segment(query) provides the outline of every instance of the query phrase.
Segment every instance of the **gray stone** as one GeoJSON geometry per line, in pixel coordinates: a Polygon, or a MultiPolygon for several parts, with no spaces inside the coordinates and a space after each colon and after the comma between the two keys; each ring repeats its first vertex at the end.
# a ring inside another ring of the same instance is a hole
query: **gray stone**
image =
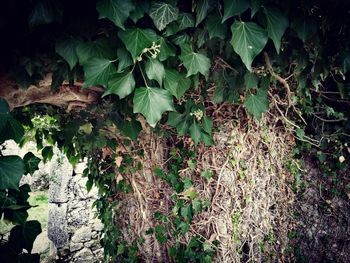
{"type": "Polygon", "coordinates": [[[55,154],[52,159],[52,163],[50,171],[49,182],[49,202],[56,203],[62,203],[68,201],[68,185],[73,173],[73,169],[66,156],[57,150],[55,150],[55,154]]]}
{"type": "Polygon", "coordinates": [[[48,234],[47,230],[45,230],[37,236],[33,244],[33,247],[31,253],[37,253],[41,254],[45,252],[50,250],[50,245],[51,241],[48,238],[48,234]]]}
{"type": "Polygon", "coordinates": [[[67,221],[66,217],[67,211],[67,204],[59,204],[49,203],[48,229],[48,237],[54,244],[56,248],[62,248],[68,245],[68,241],[69,237],[67,230],[67,221]]]}
{"type": "Polygon", "coordinates": [[[92,240],[87,242],[86,243],[85,241],[84,246],[89,248],[96,247],[97,244],[99,243],[98,240],[92,240]]]}
{"type": "Polygon", "coordinates": [[[104,224],[98,219],[94,219],[93,224],[93,229],[99,232],[103,231],[104,227],[104,224]]]}
{"type": "Polygon", "coordinates": [[[76,243],[84,242],[89,241],[91,240],[92,230],[90,227],[86,226],[85,226],[83,227],[82,227],[76,231],[71,240],[76,243]]]}
{"type": "Polygon", "coordinates": [[[83,248],[84,247],[83,243],[77,243],[71,242],[70,245],[70,251],[73,252],[74,252],[83,248]]]}
{"type": "Polygon", "coordinates": [[[94,256],[91,250],[87,248],[83,248],[83,249],[76,253],[73,257],[73,261],[79,263],[90,263],[97,262],[94,260],[94,256]]]}

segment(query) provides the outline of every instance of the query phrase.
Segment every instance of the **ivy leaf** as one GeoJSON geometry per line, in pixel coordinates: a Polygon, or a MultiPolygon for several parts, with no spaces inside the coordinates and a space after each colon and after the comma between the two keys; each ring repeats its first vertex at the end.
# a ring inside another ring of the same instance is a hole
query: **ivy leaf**
{"type": "Polygon", "coordinates": [[[132,93],[135,87],[135,80],[133,75],[132,72],[125,72],[123,73],[117,73],[112,76],[110,81],[108,82],[108,86],[105,92],[102,97],[112,94],[116,94],[117,95],[122,99],[132,93]]]}
{"type": "Polygon", "coordinates": [[[170,112],[168,115],[168,117],[167,124],[171,126],[176,128],[178,135],[182,136],[183,135],[187,134],[189,126],[189,123],[188,118],[185,117],[184,114],[182,114],[175,112],[170,112]]]}
{"type": "Polygon", "coordinates": [[[235,21],[231,28],[232,34],[232,38],[230,42],[233,47],[234,51],[240,56],[244,64],[245,64],[249,71],[251,71],[251,66],[252,62],[257,55],[262,51],[266,44],[268,39],[267,32],[262,28],[256,24],[252,22],[243,22],[235,21]]]}
{"type": "Polygon", "coordinates": [[[132,28],[131,29],[127,29],[118,33],[119,38],[121,39],[125,46],[132,56],[133,60],[136,61],[136,58],[142,53],[143,49],[151,46],[153,42],[157,42],[157,35],[154,31],[150,29],[132,28]]]}
{"type": "Polygon", "coordinates": [[[138,136],[142,129],[141,123],[135,120],[130,120],[132,121],[124,121],[120,127],[118,127],[124,135],[130,138],[135,141],[136,141],[138,136]]]}
{"type": "Polygon", "coordinates": [[[208,133],[209,134],[213,133],[212,132],[213,125],[213,121],[211,120],[212,119],[206,116],[204,116],[203,119],[202,124],[204,131],[208,133]]]}
{"type": "Polygon", "coordinates": [[[96,8],[99,13],[99,17],[100,19],[104,18],[108,18],[110,20],[118,27],[123,28],[121,29],[125,30],[124,23],[129,16],[130,12],[134,10],[135,8],[131,0],[102,0],[98,2],[97,1],[96,8]]]}
{"type": "Polygon", "coordinates": [[[179,15],[177,20],[178,26],[178,31],[179,31],[183,30],[187,28],[194,27],[194,19],[192,14],[188,13],[183,13],[179,15]]]}
{"type": "MultiPolygon", "coordinates": [[[[31,220],[26,222],[25,221],[24,225],[18,225],[12,228],[10,233],[9,242],[11,244],[16,244],[19,242],[21,248],[25,248],[28,252],[31,252],[33,245],[34,241],[38,235],[42,232],[41,225],[39,221],[33,220],[31,220]]],[[[27,261],[22,261],[25,262],[29,262],[27,261]]]]}
{"type": "Polygon", "coordinates": [[[30,14],[28,19],[28,23],[31,29],[32,29],[38,26],[51,23],[55,21],[56,20],[60,19],[61,14],[59,6],[58,6],[56,1],[53,1],[47,0],[45,1],[38,1],[30,14]]]}
{"type": "Polygon", "coordinates": [[[28,173],[32,175],[37,169],[38,171],[38,166],[41,160],[41,159],[35,156],[32,152],[28,152],[23,158],[23,161],[25,165],[25,170],[24,174],[28,174],[28,173]]]}
{"type": "Polygon", "coordinates": [[[70,39],[63,40],[56,43],[55,50],[59,55],[65,59],[65,61],[69,64],[71,71],[77,63],[78,61],[78,57],[76,53],[76,49],[77,45],[81,42],[76,38],[68,38],[70,39]]]}
{"type": "Polygon", "coordinates": [[[166,111],[175,111],[173,104],[172,97],[170,93],[166,90],[158,88],[148,87],[136,88],[133,101],[134,107],[133,113],[140,113],[144,116],[151,127],[155,127],[157,123],[161,118],[161,115],[166,111]]]}
{"type": "Polygon", "coordinates": [[[227,23],[222,23],[220,17],[216,15],[211,15],[207,18],[206,22],[206,26],[208,31],[209,37],[211,39],[215,37],[217,37],[221,39],[224,39],[226,35],[227,31],[227,23]]]}
{"type": "Polygon", "coordinates": [[[201,138],[201,129],[199,125],[196,121],[193,121],[193,123],[190,127],[189,130],[191,137],[193,140],[196,146],[197,146],[201,138]]]}
{"type": "Polygon", "coordinates": [[[96,85],[107,85],[108,82],[112,74],[116,72],[116,69],[112,61],[102,58],[92,58],[87,62],[83,65],[84,69],[85,77],[85,81],[84,86],[86,87],[90,87],[96,85]]]}
{"type": "Polygon", "coordinates": [[[147,75],[149,79],[154,80],[156,80],[161,87],[162,85],[163,79],[165,75],[165,72],[164,65],[156,59],[148,59],[148,60],[145,66],[145,70],[147,75]]]}
{"type": "Polygon", "coordinates": [[[205,76],[208,76],[210,67],[210,59],[204,55],[202,54],[193,52],[190,46],[185,44],[181,47],[182,51],[180,57],[180,58],[183,62],[184,65],[187,70],[187,74],[186,77],[197,74],[198,72],[205,76]]]}
{"type": "Polygon", "coordinates": [[[251,0],[251,7],[250,5],[251,13],[251,18],[255,17],[254,16],[259,10],[261,6],[261,4],[260,0],[251,0]]]}
{"type": "Polygon", "coordinates": [[[130,17],[134,23],[135,23],[144,16],[144,14],[148,12],[150,6],[148,1],[138,1],[136,5],[134,10],[130,13],[130,17]]]}
{"type": "Polygon", "coordinates": [[[315,34],[317,31],[317,24],[314,19],[310,18],[296,18],[298,19],[294,20],[291,26],[297,33],[298,36],[304,43],[311,39],[315,34]]]}
{"type": "Polygon", "coordinates": [[[41,153],[43,158],[44,163],[46,163],[47,160],[51,160],[53,156],[53,147],[51,146],[47,146],[43,148],[41,153]]]}
{"type": "Polygon", "coordinates": [[[266,17],[267,24],[267,28],[268,36],[272,39],[277,52],[279,54],[281,43],[281,39],[285,31],[289,24],[288,19],[280,10],[273,8],[264,8],[264,12],[266,17]]]}
{"type": "Polygon", "coordinates": [[[259,89],[258,89],[256,94],[251,94],[247,96],[245,100],[244,105],[250,114],[252,114],[256,119],[260,120],[263,113],[269,110],[269,105],[267,97],[267,92],[263,90],[259,89]]]}
{"type": "Polygon", "coordinates": [[[117,72],[119,73],[123,71],[126,68],[132,65],[133,65],[133,61],[131,57],[129,52],[124,48],[118,48],[117,51],[118,63],[117,72]]]}
{"type": "Polygon", "coordinates": [[[196,27],[204,20],[207,15],[208,12],[210,8],[209,0],[200,0],[197,2],[196,13],[196,27]]]}
{"type": "Polygon", "coordinates": [[[179,11],[178,8],[168,3],[162,2],[153,2],[151,6],[149,14],[158,30],[161,31],[170,23],[173,21],[177,20],[179,11]]]}
{"type": "Polygon", "coordinates": [[[228,19],[233,16],[238,15],[242,13],[248,9],[250,7],[249,2],[250,1],[244,0],[224,0],[224,13],[223,17],[222,22],[224,22],[228,19]]]}
{"type": "Polygon", "coordinates": [[[24,172],[24,168],[25,168],[23,161],[20,157],[16,156],[1,156],[0,159],[0,190],[9,189],[18,189],[20,180],[24,172]]]}
{"type": "Polygon", "coordinates": [[[182,97],[185,92],[190,88],[191,84],[191,79],[187,78],[182,74],[173,69],[166,69],[165,72],[164,84],[164,88],[167,90],[174,96],[178,99],[182,97]]]}
{"type": "Polygon", "coordinates": [[[244,76],[244,83],[247,90],[249,89],[256,88],[258,85],[258,77],[253,73],[248,71],[244,76]]]}
{"type": "Polygon", "coordinates": [[[111,43],[108,39],[100,38],[95,41],[91,42],[81,42],[76,46],[76,50],[77,56],[81,65],[85,64],[88,60],[94,57],[111,59],[112,60],[116,58],[116,56],[115,49],[111,43]]]}
{"type": "Polygon", "coordinates": [[[0,114],[0,120],[3,119],[5,123],[0,124],[0,141],[3,141],[8,139],[12,139],[18,143],[19,143],[24,135],[24,129],[20,122],[19,123],[16,119],[15,120],[10,113],[7,114],[0,114]]]}
{"type": "Polygon", "coordinates": [[[157,57],[160,61],[163,61],[172,56],[175,56],[175,48],[171,45],[168,42],[165,38],[161,37],[159,43],[160,47],[160,51],[157,57]]]}

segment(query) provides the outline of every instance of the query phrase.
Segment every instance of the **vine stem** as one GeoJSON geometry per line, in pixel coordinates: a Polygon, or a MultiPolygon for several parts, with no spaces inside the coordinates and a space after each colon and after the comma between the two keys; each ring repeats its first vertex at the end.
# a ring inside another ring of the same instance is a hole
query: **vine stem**
{"type": "Polygon", "coordinates": [[[148,85],[145,77],[142,69],[140,65],[140,63],[138,63],[139,68],[143,79],[146,87],[149,88],[149,86],[148,85]]]}

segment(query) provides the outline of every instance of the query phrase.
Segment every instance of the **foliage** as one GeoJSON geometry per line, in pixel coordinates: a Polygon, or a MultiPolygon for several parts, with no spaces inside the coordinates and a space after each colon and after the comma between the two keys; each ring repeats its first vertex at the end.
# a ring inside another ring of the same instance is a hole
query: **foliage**
{"type": "MultiPolygon", "coordinates": [[[[88,157],[88,190],[95,184],[99,189],[101,197],[95,204],[105,225],[105,259],[129,256],[136,260],[135,246],[125,247],[113,225],[116,214],[114,197],[117,191],[129,191],[127,182],[116,182],[114,160],[116,153],[102,157],[101,149],[121,147],[136,141],[141,130],[148,123],[158,135],[189,136],[195,146],[202,144],[209,146],[214,143],[212,136],[214,127],[209,106],[213,104],[230,103],[241,105],[258,120],[265,116],[271,104],[281,101],[278,113],[286,125],[296,128],[296,137],[304,143],[300,149],[315,152],[323,164],[338,163],[334,169],[346,169],[350,151],[346,143],[350,126],[348,122],[350,53],[349,46],[349,2],[344,0],[328,1],[282,1],[274,0],[172,1],[112,0],[64,1],[42,0],[28,1],[17,0],[4,2],[0,25],[3,35],[10,36],[3,44],[0,55],[4,64],[0,69],[10,73],[24,88],[37,82],[49,72],[53,74],[52,88],[57,89],[65,81],[84,80],[83,88],[103,87],[103,97],[99,103],[76,114],[68,114],[57,108],[35,105],[10,113],[6,103],[0,99],[0,143],[9,138],[24,144],[22,123],[31,137],[35,138],[45,160],[52,156],[52,145],[56,143],[65,153],[73,164],[84,157],[88,157]],[[35,128],[35,115],[52,115],[54,125],[35,128]]],[[[17,188],[20,177],[24,170],[31,172],[35,170],[37,160],[27,156],[25,163],[17,157],[0,157],[1,189],[17,188]],[[3,170],[11,164],[19,164],[14,168],[3,170]]],[[[174,221],[177,234],[185,233],[194,214],[200,210],[199,200],[189,197],[189,200],[176,200],[174,221]]],[[[206,261],[212,256],[196,238],[188,247],[179,243],[172,253],[181,260],[206,261]]],[[[158,171],[161,177],[171,185],[176,193],[186,191],[192,182],[179,179],[176,169],[166,173],[158,171]]],[[[160,224],[154,231],[160,243],[165,242],[166,228],[160,224]]],[[[139,169],[129,162],[122,165],[123,169],[139,169]]],[[[16,197],[11,196],[12,202],[7,208],[17,204],[16,197]]],[[[203,172],[203,178],[212,178],[210,172],[203,172]]],[[[17,192],[11,190],[2,192],[6,196],[17,192]]]]}

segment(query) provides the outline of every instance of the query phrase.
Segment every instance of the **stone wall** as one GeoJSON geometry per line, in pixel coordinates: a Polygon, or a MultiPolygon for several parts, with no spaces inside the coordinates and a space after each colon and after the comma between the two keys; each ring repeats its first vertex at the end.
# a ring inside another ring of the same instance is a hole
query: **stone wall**
{"type": "Polygon", "coordinates": [[[61,262],[75,262],[86,263],[101,262],[103,255],[103,251],[100,244],[100,241],[103,228],[103,224],[95,217],[96,211],[91,208],[93,203],[97,198],[97,189],[93,188],[90,192],[87,192],[86,185],[87,178],[81,176],[84,169],[84,163],[79,164],[73,172],[73,168],[65,156],[57,150],[53,158],[51,167],[49,191],[49,209],[48,236],[57,250],[57,256],[61,262]]]}

